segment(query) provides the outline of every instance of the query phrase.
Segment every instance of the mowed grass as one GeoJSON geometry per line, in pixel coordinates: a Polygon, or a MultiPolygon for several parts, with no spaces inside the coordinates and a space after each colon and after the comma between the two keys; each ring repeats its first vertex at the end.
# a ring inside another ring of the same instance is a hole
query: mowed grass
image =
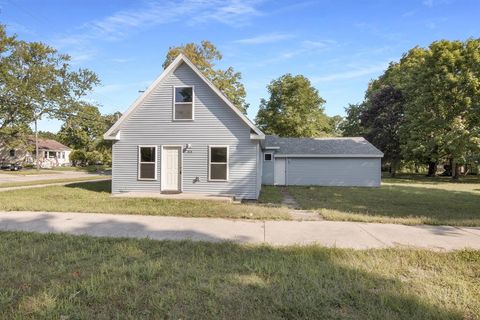
{"type": "Polygon", "coordinates": [[[453,183],[450,178],[425,178],[421,176],[410,176],[393,179],[383,179],[381,188],[343,187],[289,187],[288,191],[297,201],[303,209],[318,211],[325,219],[332,220],[373,222],[390,223],[415,224],[449,225],[460,226],[480,226],[480,179],[476,177],[453,183]]]}
{"type": "Polygon", "coordinates": [[[403,249],[388,249],[361,251],[315,247],[294,247],[276,248],[265,246],[248,246],[229,243],[204,243],[82,237],[62,235],[3,232],[0,236],[0,259],[2,266],[0,281],[0,318],[9,319],[319,319],[477,319],[480,312],[480,252],[468,250],[448,253],[403,249]]]}
{"type": "Polygon", "coordinates": [[[237,204],[206,200],[180,200],[145,198],[111,198],[111,181],[102,181],[100,182],[76,183],[64,186],[52,186],[41,188],[0,192],[0,211],[39,211],[62,212],[82,212],[151,215],[169,216],[200,217],[241,218],[254,219],[289,219],[288,209],[271,207],[253,204],[237,204]]]}
{"type": "Polygon", "coordinates": [[[107,179],[110,177],[106,176],[104,177],[96,175],[97,176],[92,176],[72,178],[47,179],[42,180],[26,181],[0,183],[0,189],[3,188],[11,187],[28,186],[48,184],[76,182],[88,181],[95,180],[103,179],[107,179]]]}

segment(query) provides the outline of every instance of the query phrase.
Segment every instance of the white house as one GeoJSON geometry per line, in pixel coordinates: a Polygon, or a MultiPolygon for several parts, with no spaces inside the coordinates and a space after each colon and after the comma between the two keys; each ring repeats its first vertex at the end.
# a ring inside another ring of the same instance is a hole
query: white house
{"type": "Polygon", "coordinates": [[[383,154],[363,138],[343,138],[321,139],[267,137],[244,115],[183,55],[179,55],[105,134],[103,138],[113,140],[112,159],[112,192],[184,192],[234,196],[245,199],[257,199],[262,184],[299,185],[379,186],[380,182],[380,161],[383,154]]]}

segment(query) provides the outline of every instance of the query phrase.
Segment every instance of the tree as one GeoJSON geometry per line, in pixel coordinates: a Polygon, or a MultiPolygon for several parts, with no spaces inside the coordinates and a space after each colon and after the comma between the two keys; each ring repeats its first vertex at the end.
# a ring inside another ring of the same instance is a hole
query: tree
{"type": "Polygon", "coordinates": [[[82,104],[82,99],[86,93],[99,83],[97,75],[88,69],[80,69],[73,72],[69,64],[70,56],[58,53],[56,49],[39,42],[28,42],[15,39],[5,40],[5,35],[3,28],[0,37],[4,38],[0,42],[5,41],[10,44],[10,49],[2,54],[2,99],[5,105],[1,108],[5,110],[18,108],[16,126],[21,127],[33,123],[35,132],[37,168],[39,170],[38,137],[37,123],[44,117],[59,119],[64,119],[66,115],[74,113],[82,104]]]}
{"type": "Polygon", "coordinates": [[[47,131],[40,131],[42,130],[38,131],[38,135],[40,138],[47,139],[58,140],[57,134],[47,131]]]}
{"type": "Polygon", "coordinates": [[[225,70],[215,69],[215,63],[222,59],[222,55],[212,43],[204,39],[201,44],[189,43],[175,47],[170,47],[163,65],[164,69],[168,67],[181,52],[207,77],[242,113],[246,114],[248,105],[245,101],[246,93],[245,89],[241,81],[241,72],[235,72],[231,66],[225,70]]]}
{"type": "Polygon", "coordinates": [[[345,108],[346,116],[340,126],[340,130],[342,131],[342,135],[346,137],[357,136],[365,136],[365,129],[361,121],[361,115],[366,106],[364,103],[358,103],[356,104],[350,104],[345,108]]]}
{"type": "Polygon", "coordinates": [[[329,118],[325,115],[323,105],[325,102],[307,78],[301,75],[293,76],[290,74],[286,74],[272,81],[267,88],[269,92],[270,96],[268,100],[262,99],[258,113],[255,121],[259,128],[267,134],[273,134],[288,137],[314,137],[326,134],[330,132],[329,118]]]}
{"type": "Polygon", "coordinates": [[[458,164],[465,164],[467,154],[479,154],[480,148],[480,39],[470,39],[464,42],[443,40],[432,43],[428,48],[415,48],[409,51],[401,60],[402,68],[406,70],[405,85],[406,104],[405,109],[405,125],[402,130],[403,148],[404,154],[412,158],[423,159],[428,158],[430,166],[429,174],[434,174],[433,168],[439,160],[444,159],[449,160],[452,165],[453,178],[457,180],[459,175],[458,164]]]}
{"type": "Polygon", "coordinates": [[[96,146],[102,138],[103,134],[107,129],[107,124],[96,106],[86,104],[81,106],[75,114],[70,115],[62,126],[58,134],[58,136],[61,142],[76,150],[93,151],[96,147],[96,146]]]}
{"type": "MultiPolygon", "coordinates": [[[[365,102],[365,106],[359,116],[365,135],[363,136],[384,153],[383,161],[390,161],[390,172],[392,177],[395,177],[401,158],[400,129],[404,120],[404,106],[405,102],[402,92],[391,85],[380,84],[377,89],[374,83],[367,92],[367,97],[365,102]]],[[[382,78],[376,81],[381,82],[382,78]]]]}
{"type": "Polygon", "coordinates": [[[343,127],[344,119],[343,117],[339,115],[336,115],[328,118],[329,122],[330,132],[333,136],[342,136],[343,132],[343,127]]]}
{"type": "Polygon", "coordinates": [[[80,164],[84,164],[87,159],[86,154],[84,151],[80,150],[75,150],[70,153],[69,160],[72,162],[73,166],[76,166],[80,164]]]}
{"type": "Polygon", "coordinates": [[[24,108],[20,101],[20,97],[14,94],[14,87],[11,82],[13,65],[9,57],[15,49],[18,42],[15,36],[8,36],[4,26],[0,24],[0,141],[8,147],[13,148],[26,143],[28,133],[31,132],[29,126],[31,115],[31,110],[24,108]]]}

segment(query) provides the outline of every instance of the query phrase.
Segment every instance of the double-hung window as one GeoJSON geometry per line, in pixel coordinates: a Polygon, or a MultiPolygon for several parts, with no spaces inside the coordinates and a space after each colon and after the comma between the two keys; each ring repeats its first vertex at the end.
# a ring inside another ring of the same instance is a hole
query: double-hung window
{"type": "Polygon", "coordinates": [[[173,120],[194,120],[194,87],[174,87],[174,101],[173,120]]]}
{"type": "Polygon", "coordinates": [[[209,146],[209,181],[228,181],[229,167],[228,169],[229,161],[229,153],[228,146],[209,146]]]}
{"type": "Polygon", "coordinates": [[[138,180],[156,180],[157,178],[157,146],[139,146],[138,153],[138,180]]]}

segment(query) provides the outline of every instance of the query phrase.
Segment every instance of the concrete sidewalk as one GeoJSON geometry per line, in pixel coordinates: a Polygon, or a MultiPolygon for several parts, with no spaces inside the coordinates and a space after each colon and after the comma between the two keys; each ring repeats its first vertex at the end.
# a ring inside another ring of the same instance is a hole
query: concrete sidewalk
{"type": "Polygon", "coordinates": [[[78,183],[87,183],[91,182],[108,181],[112,179],[110,177],[106,178],[103,176],[98,176],[98,178],[95,176],[90,180],[69,181],[63,182],[50,183],[44,184],[30,185],[22,186],[4,187],[0,187],[0,192],[19,190],[25,189],[40,188],[54,186],[63,186],[78,183]]]}
{"type": "Polygon", "coordinates": [[[187,239],[199,241],[232,241],[242,243],[281,245],[299,245],[316,244],[332,247],[362,249],[401,246],[411,246],[439,250],[451,250],[465,248],[480,249],[480,227],[473,228],[442,226],[410,226],[391,224],[321,221],[275,221],[237,220],[206,218],[191,218],[82,213],[25,212],[0,212],[0,231],[24,231],[64,233],[78,235],[82,234],[96,236],[146,238],[161,240],[180,240],[187,239]]]}

